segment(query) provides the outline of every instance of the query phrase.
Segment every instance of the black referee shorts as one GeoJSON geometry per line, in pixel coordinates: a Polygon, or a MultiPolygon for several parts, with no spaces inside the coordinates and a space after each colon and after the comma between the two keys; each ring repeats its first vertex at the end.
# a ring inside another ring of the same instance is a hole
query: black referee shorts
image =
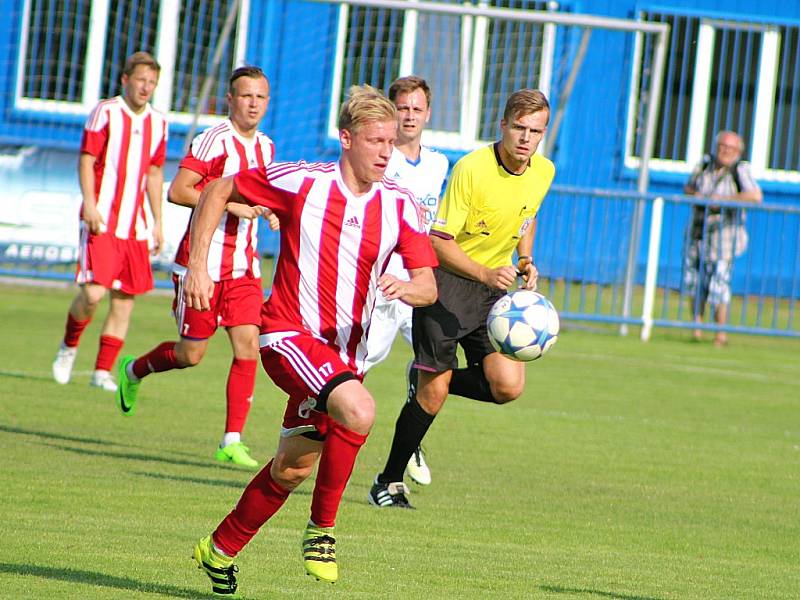
{"type": "Polygon", "coordinates": [[[457,352],[458,343],[464,349],[468,365],[479,364],[486,355],[495,352],[488,338],[486,327],[486,318],[495,301],[504,295],[505,291],[492,289],[476,281],[453,274],[438,267],[434,272],[438,288],[438,301],[432,305],[413,309],[412,334],[415,362],[419,366],[438,372],[454,369],[458,367],[457,352]]]}

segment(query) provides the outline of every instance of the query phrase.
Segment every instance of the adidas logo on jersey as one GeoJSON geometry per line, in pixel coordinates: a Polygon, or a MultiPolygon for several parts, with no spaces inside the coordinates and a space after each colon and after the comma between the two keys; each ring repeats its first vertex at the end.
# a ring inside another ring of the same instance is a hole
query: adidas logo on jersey
{"type": "Polygon", "coordinates": [[[359,222],[356,216],[354,215],[353,215],[344,222],[345,226],[356,227],[354,228],[359,228],[361,227],[359,222]]]}

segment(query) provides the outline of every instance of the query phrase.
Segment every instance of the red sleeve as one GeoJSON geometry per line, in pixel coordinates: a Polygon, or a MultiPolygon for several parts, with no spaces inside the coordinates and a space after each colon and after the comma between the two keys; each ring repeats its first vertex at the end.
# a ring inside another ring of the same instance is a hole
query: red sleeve
{"type": "Polygon", "coordinates": [[[251,205],[258,205],[266,207],[273,211],[280,217],[290,207],[292,194],[273,185],[269,180],[264,167],[258,167],[237,173],[234,177],[234,184],[239,194],[251,205]]]}
{"type": "Polygon", "coordinates": [[[211,164],[213,163],[203,161],[194,156],[191,147],[184,158],[180,162],[178,168],[181,169],[188,169],[202,176],[204,179],[211,174],[211,164]]]}
{"type": "Polygon", "coordinates": [[[99,157],[104,154],[108,137],[108,126],[96,131],[84,129],[80,148],[80,152],[89,154],[95,157],[99,157]]]}
{"type": "Polygon", "coordinates": [[[80,149],[81,153],[89,154],[97,158],[104,156],[108,140],[109,134],[108,114],[106,108],[106,103],[101,102],[91,112],[84,126],[80,149]]]}
{"type": "Polygon", "coordinates": [[[418,231],[408,225],[405,221],[401,221],[400,231],[397,244],[395,251],[402,256],[405,269],[413,269],[427,267],[435,267],[439,264],[428,235],[418,231]]]}
{"type": "Polygon", "coordinates": [[[166,138],[167,137],[163,136],[159,145],[151,159],[151,165],[161,167],[164,165],[166,157],[166,138]]]}

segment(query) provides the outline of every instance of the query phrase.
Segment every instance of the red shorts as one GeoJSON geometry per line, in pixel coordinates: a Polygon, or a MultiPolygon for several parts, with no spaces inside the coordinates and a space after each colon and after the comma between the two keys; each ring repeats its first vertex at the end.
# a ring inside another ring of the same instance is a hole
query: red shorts
{"type": "Polygon", "coordinates": [[[337,350],[309,334],[299,332],[275,341],[266,342],[267,335],[261,335],[261,353],[262,365],[272,381],[289,395],[281,432],[282,438],[302,434],[312,439],[323,440],[328,429],[328,414],[314,409],[320,401],[326,401],[329,393],[339,384],[352,379],[361,379],[344,363],[337,350]]]}
{"type": "Polygon", "coordinates": [[[251,324],[260,327],[261,321],[261,310],[263,302],[263,292],[260,279],[248,276],[216,282],[213,295],[210,301],[210,310],[201,311],[186,306],[183,291],[183,279],[185,275],[172,274],[175,291],[175,296],[173,300],[173,311],[181,337],[198,340],[210,338],[219,326],[226,327],[251,324]]]}
{"type": "Polygon", "coordinates": [[[121,239],[110,233],[91,234],[86,226],[81,224],[78,265],[75,281],[80,284],[92,283],[101,285],[108,289],[118,290],[131,295],[143,294],[154,287],[147,240],[121,239]]]}

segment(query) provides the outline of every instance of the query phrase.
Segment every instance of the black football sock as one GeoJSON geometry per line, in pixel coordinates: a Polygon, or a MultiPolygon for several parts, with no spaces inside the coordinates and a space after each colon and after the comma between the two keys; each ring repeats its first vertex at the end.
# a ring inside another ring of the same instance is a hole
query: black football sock
{"type": "Polygon", "coordinates": [[[415,397],[404,404],[396,422],[395,431],[389,456],[383,471],[378,477],[378,481],[385,483],[398,482],[403,480],[403,476],[409,459],[420,444],[435,417],[426,413],[419,404],[415,397]]]}
{"type": "Polygon", "coordinates": [[[453,370],[449,386],[449,394],[456,395],[471,399],[477,400],[482,402],[497,403],[491,392],[491,388],[481,365],[474,364],[466,368],[453,370]]]}

